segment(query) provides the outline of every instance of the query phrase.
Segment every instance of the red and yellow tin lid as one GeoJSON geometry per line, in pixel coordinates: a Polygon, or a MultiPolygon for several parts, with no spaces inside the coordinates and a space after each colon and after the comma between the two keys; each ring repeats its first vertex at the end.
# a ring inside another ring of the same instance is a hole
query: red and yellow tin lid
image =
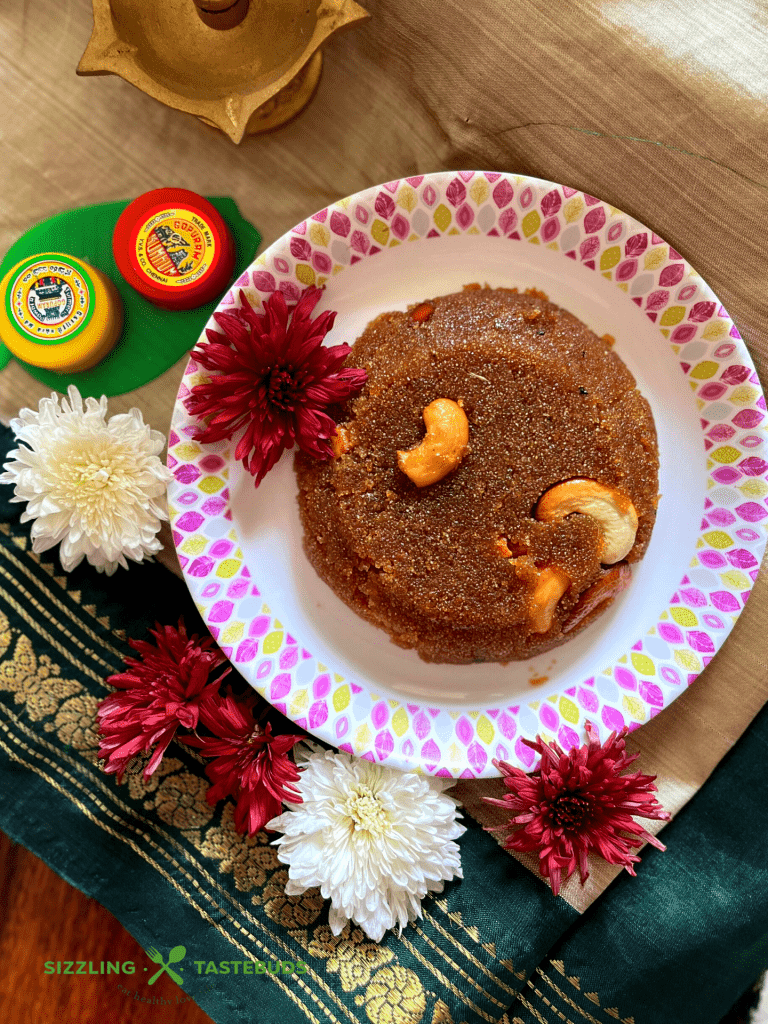
{"type": "Polygon", "coordinates": [[[221,215],[206,199],[189,190],[178,188],[162,188],[145,193],[127,206],[117,222],[113,237],[113,252],[118,269],[131,286],[155,305],[168,309],[182,310],[195,308],[219,296],[229,284],[235,262],[235,249],[232,237],[221,215]]]}
{"type": "Polygon", "coordinates": [[[115,286],[105,275],[81,259],[66,254],[53,252],[37,254],[26,258],[11,268],[0,282],[0,339],[16,357],[30,364],[60,373],[79,372],[95,365],[109,352],[119,337],[123,322],[122,302],[115,286]]]}

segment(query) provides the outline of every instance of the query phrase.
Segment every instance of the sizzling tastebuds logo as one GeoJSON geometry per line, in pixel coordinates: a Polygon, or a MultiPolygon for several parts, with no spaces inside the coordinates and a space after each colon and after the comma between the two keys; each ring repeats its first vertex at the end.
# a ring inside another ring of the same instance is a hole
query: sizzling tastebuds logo
{"type": "MultiPolygon", "coordinates": [[[[44,974],[83,975],[135,974],[137,968],[134,961],[100,961],[95,963],[91,961],[57,961],[45,961],[44,974]]],[[[148,980],[148,984],[152,985],[166,972],[178,986],[183,986],[184,980],[180,973],[184,967],[173,968],[186,956],[186,948],[178,944],[169,951],[167,961],[157,948],[151,945],[144,951],[152,963],[161,966],[148,980]]],[[[144,971],[150,971],[145,965],[144,971]]]]}
{"type": "MultiPolygon", "coordinates": [[[[301,975],[308,971],[308,964],[303,961],[246,959],[248,960],[218,961],[198,960],[192,961],[198,975],[223,974],[241,976],[292,974],[301,975]]],[[[73,975],[91,975],[136,974],[136,964],[131,961],[98,961],[47,961],[44,965],[44,974],[73,975]]],[[[170,949],[166,958],[156,947],[150,946],[144,951],[152,963],[160,967],[146,982],[152,986],[165,972],[178,986],[183,986],[184,980],[180,973],[185,969],[180,964],[186,956],[186,947],[178,945],[170,949]]],[[[145,965],[143,971],[150,971],[145,965]]]]}

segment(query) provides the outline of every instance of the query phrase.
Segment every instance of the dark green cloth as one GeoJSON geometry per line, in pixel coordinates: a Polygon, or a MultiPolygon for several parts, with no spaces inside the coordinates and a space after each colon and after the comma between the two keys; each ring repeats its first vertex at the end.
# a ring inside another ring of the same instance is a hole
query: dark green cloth
{"type": "MultiPolygon", "coordinates": [[[[703,789],[664,831],[667,854],[646,850],[636,880],[624,875],[581,917],[506,853],[470,819],[460,842],[465,878],[424,903],[424,920],[376,946],[353,926],[334,939],[327,926],[327,908],[316,893],[285,897],[285,873],[266,834],[246,840],[233,830],[231,801],[209,808],[202,762],[189,750],[172,743],[160,768],[147,786],[136,773],[120,787],[95,761],[94,713],[108,675],[120,669],[129,637],[145,638],[153,622],[175,623],[181,614],[190,628],[203,629],[184,584],[158,564],[134,565],[109,579],[84,565],[66,576],[54,551],[35,557],[10,487],[0,488],[0,826],[75,886],[110,909],[146,949],[154,945],[166,960],[172,947],[184,945],[183,987],[218,1024],[287,1021],[453,1024],[489,1021],[653,1024],[715,1024],[768,963],[768,786],[761,766],[768,749],[768,712],[764,711],[703,789]],[[241,962],[265,962],[265,973],[243,976],[241,962]],[[295,970],[272,974],[279,960],[295,970]]],[[[153,997],[149,958],[131,978],[107,976],[104,981],[153,997]]],[[[14,446],[10,430],[0,434],[0,456],[14,446]]],[[[60,959],[77,959],[77,950],[61,950],[60,959]]]]}

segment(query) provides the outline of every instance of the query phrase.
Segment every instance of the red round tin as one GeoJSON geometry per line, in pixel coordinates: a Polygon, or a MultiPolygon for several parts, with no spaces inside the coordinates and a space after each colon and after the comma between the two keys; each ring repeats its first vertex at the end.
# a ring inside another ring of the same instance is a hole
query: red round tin
{"type": "Polygon", "coordinates": [[[129,204],[120,216],[113,233],[113,253],[119,271],[131,286],[155,305],[166,309],[183,310],[195,308],[219,296],[229,284],[236,259],[233,239],[221,215],[205,198],[189,190],[178,188],[162,188],[145,193],[129,204]]]}

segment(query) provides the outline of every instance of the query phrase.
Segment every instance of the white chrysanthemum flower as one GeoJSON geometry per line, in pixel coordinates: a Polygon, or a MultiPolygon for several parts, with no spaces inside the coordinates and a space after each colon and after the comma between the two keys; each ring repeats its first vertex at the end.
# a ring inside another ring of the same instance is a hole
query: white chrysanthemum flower
{"type": "Polygon", "coordinates": [[[441,791],[454,784],[451,780],[433,779],[400,771],[332,751],[311,754],[297,784],[304,802],[286,805],[291,809],[269,822],[267,827],[285,833],[272,844],[278,846],[278,859],[290,867],[286,893],[295,896],[319,885],[322,897],[330,900],[329,925],[336,936],[351,919],[371,938],[378,943],[386,931],[398,924],[400,929],[422,915],[420,902],[429,891],[441,893],[445,881],[462,876],[459,846],[453,841],[466,830],[457,821],[457,803],[441,791]]]}
{"type": "Polygon", "coordinates": [[[83,400],[76,386],[69,386],[67,400],[55,393],[40,401],[38,411],[26,408],[10,424],[22,446],[10,452],[0,482],[16,485],[11,501],[28,503],[20,521],[34,521],[31,531],[34,552],[41,553],[61,542],[59,557],[64,570],[71,571],[85,558],[100,571],[113,575],[118,565],[128,568],[126,558],[139,562],[161,550],[157,534],[162,520],[167,520],[166,487],[171,475],[158,457],[166,442],[162,434],[146,425],[138,409],[106,419],[107,398],[83,400]]]}

